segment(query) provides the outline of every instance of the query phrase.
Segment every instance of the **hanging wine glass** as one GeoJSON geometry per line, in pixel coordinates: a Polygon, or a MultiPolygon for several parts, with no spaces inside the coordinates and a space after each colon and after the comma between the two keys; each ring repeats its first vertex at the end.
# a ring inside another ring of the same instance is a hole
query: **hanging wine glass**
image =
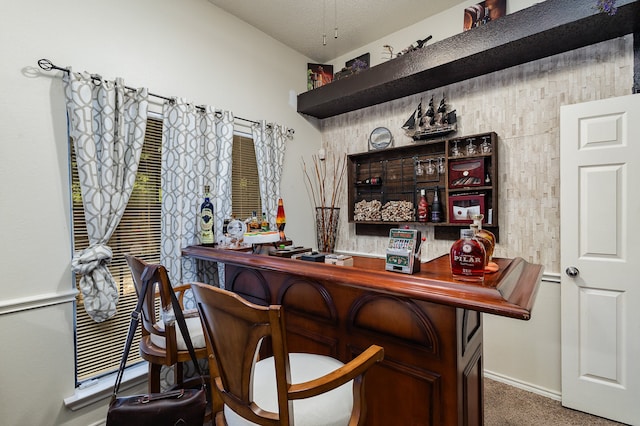
{"type": "Polygon", "coordinates": [[[454,140],[454,145],[451,150],[451,156],[456,157],[461,156],[462,154],[458,146],[458,140],[454,140]]]}
{"type": "Polygon", "coordinates": [[[424,168],[420,160],[417,160],[417,164],[415,170],[416,176],[420,176],[424,175],[424,168]]]}
{"type": "Polygon", "coordinates": [[[469,138],[468,140],[467,138],[468,144],[466,147],[466,155],[471,156],[471,155],[475,155],[477,152],[477,148],[475,144],[472,142],[476,139],[474,138],[469,138]]]}
{"type": "Polygon", "coordinates": [[[430,157],[428,160],[428,164],[426,170],[427,175],[432,176],[436,173],[436,168],[434,164],[433,165],[433,161],[430,157]]]}
{"type": "Polygon", "coordinates": [[[443,157],[439,157],[438,160],[438,173],[442,175],[445,174],[445,164],[444,162],[445,158],[443,157]]]}
{"type": "Polygon", "coordinates": [[[483,141],[480,147],[481,153],[486,154],[487,154],[491,153],[492,147],[490,142],[488,142],[488,139],[490,139],[490,136],[484,136],[482,137],[483,141]]]}

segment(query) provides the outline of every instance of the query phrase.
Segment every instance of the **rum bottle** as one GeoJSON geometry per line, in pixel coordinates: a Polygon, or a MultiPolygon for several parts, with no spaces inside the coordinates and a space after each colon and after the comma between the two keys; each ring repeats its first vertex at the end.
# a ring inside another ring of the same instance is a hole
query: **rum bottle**
{"type": "Polygon", "coordinates": [[[460,232],[461,238],[454,243],[450,250],[450,261],[453,278],[458,280],[465,281],[482,282],[484,279],[486,256],[484,245],[474,238],[473,230],[469,229],[462,229],[460,232]]]}
{"type": "Polygon", "coordinates": [[[428,220],[428,205],[426,197],[425,190],[421,188],[421,194],[417,209],[418,215],[418,221],[421,222],[427,222],[428,220]]]}
{"type": "Polygon", "coordinates": [[[210,246],[214,244],[213,223],[213,205],[210,200],[210,186],[206,185],[204,188],[204,201],[200,207],[200,217],[201,229],[200,236],[201,244],[206,246],[210,246]]]}
{"type": "Polygon", "coordinates": [[[486,252],[486,260],[485,267],[488,272],[494,272],[498,270],[498,265],[492,261],[492,259],[495,247],[496,237],[492,232],[482,228],[482,222],[485,215],[479,214],[472,216],[473,222],[470,226],[474,233],[476,239],[484,245],[486,252]]]}
{"type": "Polygon", "coordinates": [[[286,218],[282,198],[279,198],[278,201],[276,219],[276,223],[279,233],[281,242],[285,240],[284,230],[286,223],[286,218]]]}

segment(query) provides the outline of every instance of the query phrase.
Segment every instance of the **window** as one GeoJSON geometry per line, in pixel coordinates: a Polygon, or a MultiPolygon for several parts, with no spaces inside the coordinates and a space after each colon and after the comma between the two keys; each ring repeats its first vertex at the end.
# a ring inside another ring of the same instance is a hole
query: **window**
{"type": "MultiPolygon", "coordinates": [[[[160,183],[162,120],[149,117],[147,124],[146,133],[138,171],[132,195],[119,225],[108,243],[113,252],[113,258],[109,268],[119,288],[120,297],[115,316],[101,323],[97,323],[90,318],[84,309],[82,294],[77,295],[76,308],[76,383],[116,371],[120,362],[130,320],[130,315],[135,307],[137,299],[130,272],[123,255],[129,253],[138,255],[150,262],[160,262],[160,226],[161,216],[160,183]]],[[[74,247],[83,248],[89,246],[75,160],[73,145],[71,150],[74,247]]],[[[130,364],[142,360],[137,350],[131,350],[128,361],[130,364]]],[[[131,347],[137,348],[140,336],[138,332],[131,347]]],[[[76,277],[76,286],[80,278],[76,277]]]]}
{"type": "MultiPolygon", "coordinates": [[[[81,382],[111,373],[118,368],[130,321],[130,314],[135,307],[137,299],[130,272],[123,255],[129,253],[139,255],[149,262],[160,262],[161,208],[160,184],[161,159],[162,119],[149,116],[142,154],[133,192],[118,228],[108,243],[113,252],[113,259],[109,268],[119,288],[120,297],[116,315],[103,323],[96,323],[85,312],[81,293],[77,296],[76,311],[76,383],[81,382]]],[[[260,214],[260,202],[257,167],[252,138],[245,135],[234,135],[232,158],[232,194],[233,214],[240,218],[250,217],[254,210],[260,214]]],[[[74,248],[83,248],[89,246],[74,154],[72,145],[71,150],[72,177],[73,227],[74,248]]],[[[142,361],[137,350],[130,350],[128,365],[142,361]]],[[[140,336],[137,332],[131,348],[137,348],[140,336]]],[[[79,277],[75,279],[78,287],[79,277]]]]}

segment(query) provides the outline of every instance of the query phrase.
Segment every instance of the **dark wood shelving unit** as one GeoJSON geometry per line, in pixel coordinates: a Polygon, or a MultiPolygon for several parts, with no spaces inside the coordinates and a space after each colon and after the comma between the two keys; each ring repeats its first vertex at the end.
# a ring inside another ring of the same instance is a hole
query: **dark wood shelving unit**
{"type": "MultiPolygon", "coordinates": [[[[465,196],[477,200],[482,199],[482,213],[486,216],[483,226],[490,230],[499,238],[498,213],[498,136],[493,132],[441,140],[420,142],[411,145],[348,155],[348,221],[355,224],[357,235],[388,236],[390,229],[406,226],[425,225],[434,227],[434,236],[438,239],[455,240],[459,238],[459,229],[469,227],[469,222],[454,222],[453,206],[460,206],[457,210],[464,210],[465,196]],[[413,216],[404,219],[388,218],[383,214],[366,217],[355,205],[363,201],[367,203],[376,202],[382,207],[391,202],[403,202],[413,210],[413,216]],[[442,204],[442,221],[437,223],[431,222],[417,222],[416,215],[421,190],[425,189],[428,203],[432,204],[436,187],[442,204]],[[466,155],[465,149],[470,138],[479,151],[484,138],[490,143],[491,152],[466,155]],[[464,175],[467,163],[477,163],[477,168],[464,175]],[[426,171],[430,162],[435,168],[435,174],[430,174],[426,171]],[[463,153],[459,156],[452,155],[455,146],[463,153]],[[358,183],[374,177],[375,184],[358,183]],[[472,182],[465,182],[475,176],[481,178],[472,182]],[[420,167],[424,168],[422,174],[416,173],[420,167]],[[441,161],[442,171],[437,170],[441,161]],[[458,164],[461,168],[459,172],[455,169],[458,164]],[[456,178],[463,181],[457,185],[456,178]]],[[[472,201],[469,206],[479,204],[472,201]]]]}
{"type": "MultiPolygon", "coordinates": [[[[595,7],[595,0],[549,0],[500,18],[487,24],[459,34],[368,69],[357,74],[301,94],[297,98],[297,112],[322,119],[411,95],[557,54],[633,33],[640,33],[640,0],[617,0],[617,14],[611,16],[597,11],[595,7]]],[[[635,90],[640,90],[640,41],[636,41],[635,52],[635,90]]]]}

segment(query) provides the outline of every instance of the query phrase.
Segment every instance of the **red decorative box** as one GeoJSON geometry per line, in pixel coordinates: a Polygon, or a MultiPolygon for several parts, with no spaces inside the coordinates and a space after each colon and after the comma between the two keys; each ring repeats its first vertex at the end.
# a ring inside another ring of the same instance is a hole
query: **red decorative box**
{"type": "Polygon", "coordinates": [[[474,159],[472,160],[452,160],[449,164],[449,188],[460,188],[467,187],[482,186],[484,181],[484,159],[474,159]]]}
{"type": "Polygon", "coordinates": [[[485,215],[485,194],[474,194],[472,195],[449,195],[449,221],[452,223],[471,223],[474,221],[470,218],[476,214],[481,214],[485,215]]]}

